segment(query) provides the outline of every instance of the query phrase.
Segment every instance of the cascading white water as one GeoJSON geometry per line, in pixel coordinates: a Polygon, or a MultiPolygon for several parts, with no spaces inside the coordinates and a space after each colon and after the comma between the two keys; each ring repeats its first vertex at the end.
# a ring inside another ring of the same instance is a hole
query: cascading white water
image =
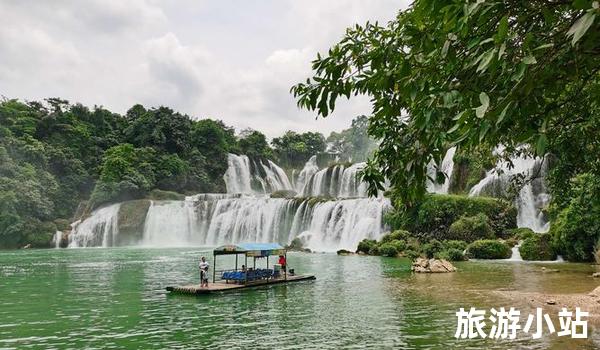
{"type": "Polygon", "coordinates": [[[118,232],[118,217],[120,202],[98,209],[91,213],[89,217],[82,221],[76,222],[72,225],[72,230],[69,236],[69,242],[68,247],[91,247],[95,246],[108,247],[115,245],[118,232]]]}
{"type": "Polygon", "coordinates": [[[294,187],[297,193],[302,193],[304,188],[306,184],[311,178],[315,174],[320,170],[317,164],[317,156],[313,155],[305,164],[304,168],[300,172],[296,180],[295,179],[294,187]]]}
{"type": "MultiPolygon", "coordinates": [[[[292,189],[284,171],[271,161],[254,161],[248,157],[229,154],[229,167],[224,177],[229,194],[201,194],[187,197],[182,201],[150,201],[143,224],[143,233],[138,237],[116,240],[119,233],[118,218],[119,204],[97,210],[87,219],[76,225],[70,237],[70,246],[76,247],[111,246],[124,242],[137,242],[144,246],[173,246],[206,245],[211,246],[237,242],[274,242],[287,243],[299,236],[304,240],[307,247],[319,251],[334,251],[341,248],[353,250],[363,238],[379,238],[385,228],[382,218],[384,211],[391,207],[389,200],[382,197],[373,199],[367,198],[344,199],[324,201],[311,198],[271,198],[266,193],[282,189],[292,189]]],[[[319,171],[316,165],[316,157],[312,157],[300,174],[303,181],[308,181],[304,187],[314,182],[319,190],[337,197],[366,197],[366,186],[358,180],[357,173],[365,164],[361,163],[347,167],[340,165],[319,171]]]]}
{"type": "Polygon", "coordinates": [[[52,240],[55,245],[55,248],[59,248],[61,247],[63,232],[57,230],[54,235],[52,240]]]}
{"type": "Polygon", "coordinates": [[[528,179],[519,191],[515,201],[518,210],[517,223],[517,227],[526,227],[531,229],[535,232],[547,232],[549,229],[549,223],[546,219],[542,210],[548,204],[550,197],[546,189],[544,182],[544,178],[547,171],[547,161],[543,158],[537,158],[522,156],[511,158],[513,167],[509,167],[508,163],[504,162],[499,162],[496,167],[488,172],[485,178],[471,189],[469,195],[474,196],[486,195],[498,197],[504,196],[510,187],[514,178],[518,176],[528,179]]]}
{"type": "Polygon", "coordinates": [[[270,160],[251,160],[248,156],[242,155],[228,154],[228,168],[223,177],[228,193],[261,194],[267,194],[275,191],[284,190],[292,190],[292,186],[287,176],[283,170],[270,160]]]}
{"type": "Polygon", "coordinates": [[[190,197],[184,202],[153,203],[148,213],[144,230],[144,245],[155,246],[178,246],[191,244],[212,246],[235,242],[277,242],[288,243],[299,234],[304,239],[307,247],[320,251],[334,251],[341,248],[355,249],[359,241],[365,238],[379,238],[384,230],[382,218],[384,211],[390,207],[389,200],[381,198],[375,199],[352,199],[314,203],[309,199],[286,199],[250,196],[233,198],[208,198],[194,199],[190,197]],[[203,225],[201,217],[209,218],[203,225]]]}
{"type": "Polygon", "coordinates": [[[302,189],[298,191],[299,195],[306,197],[310,197],[327,196],[335,198],[348,198],[367,197],[367,185],[359,179],[358,173],[365,167],[366,163],[362,162],[351,165],[347,167],[342,164],[336,165],[313,172],[313,174],[304,185],[302,189]]]}
{"type": "MultiPolygon", "coordinates": [[[[431,193],[446,194],[448,193],[451,180],[452,173],[454,166],[454,156],[456,151],[456,147],[451,147],[446,153],[441,163],[440,170],[445,174],[445,178],[443,183],[438,183],[427,180],[427,191],[431,193]]],[[[436,175],[435,163],[428,164],[427,170],[428,176],[435,179],[436,175]]]]}
{"type": "Polygon", "coordinates": [[[304,245],[314,250],[327,251],[334,251],[340,249],[355,250],[360,241],[366,238],[373,239],[379,239],[382,235],[384,226],[382,220],[383,214],[390,206],[389,200],[384,198],[376,198],[370,199],[362,198],[360,199],[349,199],[337,201],[329,201],[316,204],[313,208],[306,206],[304,210],[299,210],[296,214],[292,231],[292,235],[299,231],[299,235],[304,245]]]}

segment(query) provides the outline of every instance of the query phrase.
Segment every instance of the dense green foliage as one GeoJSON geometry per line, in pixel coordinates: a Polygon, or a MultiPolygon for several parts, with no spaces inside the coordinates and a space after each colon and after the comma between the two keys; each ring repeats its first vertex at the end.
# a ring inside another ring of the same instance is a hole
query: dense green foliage
{"type": "Polygon", "coordinates": [[[550,229],[553,239],[554,245],[560,254],[564,255],[567,260],[574,261],[589,261],[593,260],[594,251],[600,238],[600,181],[597,176],[589,174],[582,174],[573,179],[571,188],[566,197],[560,200],[565,201],[565,207],[561,209],[554,208],[557,212],[556,217],[550,229]]]}
{"type": "Polygon", "coordinates": [[[486,239],[494,238],[494,233],[491,226],[490,226],[488,217],[484,213],[480,213],[473,216],[464,216],[452,223],[448,231],[447,239],[460,240],[470,242],[480,239],[486,239]]]}
{"type": "MultiPolygon", "coordinates": [[[[463,237],[451,235],[449,231],[451,225],[462,217],[470,217],[481,214],[489,218],[488,223],[492,229],[492,233],[501,238],[507,230],[516,227],[516,209],[509,202],[499,199],[480,197],[469,197],[454,195],[448,195],[428,194],[417,204],[407,211],[395,209],[386,216],[393,229],[404,229],[415,234],[420,237],[426,238],[471,240],[468,233],[463,237]]],[[[458,235],[458,228],[454,233],[458,235]]],[[[396,207],[401,206],[399,203],[396,207]]]]}
{"type": "Polygon", "coordinates": [[[369,239],[365,239],[360,242],[356,251],[358,253],[391,257],[400,256],[406,257],[413,260],[420,256],[431,258],[445,259],[452,261],[457,261],[468,260],[464,253],[468,242],[456,240],[439,241],[435,239],[425,240],[421,237],[417,237],[408,231],[402,230],[397,230],[383,236],[379,241],[369,239]]]}
{"type": "Polygon", "coordinates": [[[369,23],[348,29],[344,38],[324,56],[319,55],[313,63],[314,77],[291,88],[300,106],[327,116],[334,108],[338,97],[350,98],[351,94],[365,94],[371,96],[373,109],[368,132],[381,143],[364,174],[374,192],[381,187],[384,176],[391,182],[398,197],[409,206],[424,195],[428,164],[432,160],[439,165],[448,146],[457,145],[463,150],[476,147],[483,143],[492,146],[500,144],[507,146],[506,157],[524,143],[532,147],[519,150],[542,155],[549,151],[561,154],[559,158],[570,162],[576,161],[585,169],[593,166],[579,161],[589,156],[571,154],[572,148],[584,146],[597,155],[599,146],[591,140],[598,131],[599,84],[600,21],[594,21],[600,11],[591,1],[531,2],[524,6],[522,2],[456,1],[418,0],[385,26],[369,23]]]}
{"type": "Polygon", "coordinates": [[[308,159],[312,156],[325,151],[326,145],[324,136],[322,134],[315,132],[308,132],[301,134],[291,131],[287,131],[283,136],[272,139],[273,150],[280,164],[281,165],[287,168],[302,168],[308,159]]]}
{"type": "Polygon", "coordinates": [[[359,162],[365,161],[374,152],[377,147],[377,143],[368,134],[368,118],[365,116],[357,116],[352,122],[351,127],[340,132],[332,132],[327,138],[327,140],[329,147],[328,151],[338,156],[345,161],[359,162]]]}
{"type": "Polygon", "coordinates": [[[550,260],[556,260],[556,254],[552,246],[551,237],[549,234],[535,234],[525,239],[521,244],[519,251],[523,260],[533,260],[537,261],[550,260]]]}
{"type": "Polygon", "coordinates": [[[362,174],[370,184],[371,194],[381,189],[384,179],[389,180],[398,203],[397,211],[417,205],[425,194],[428,163],[440,164],[448,147],[458,146],[456,174],[450,189],[454,193],[462,193],[480,178],[488,157],[472,158],[472,152],[487,151],[500,144],[506,146],[503,158],[525,153],[540,156],[550,154],[551,169],[548,179],[553,200],[554,242],[569,260],[591,260],[594,245],[599,237],[597,224],[600,219],[594,204],[583,203],[575,193],[579,175],[584,174],[600,179],[600,143],[598,139],[600,127],[600,8],[594,0],[517,2],[417,0],[384,27],[375,22],[349,28],[342,40],[312,62],[314,76],[291,88],[299,106],[316,111],[325,118],[334,110],[338,98],[361,94],[370,96],[373,114],[369,116],[369,134],[381,143],[362,174]]]}
{"type": "Polygon", "coordinates": [[[509,246],[505,243],[501,241],[497,240],[478,240],[468,245],[467,250],[467,254],[470,258],[481,259],[505,259],[510,258],[511,254],[511,250],[509,246]]]}
{"type": "Polygon", "coordinates": [[[115,200],[141,198],[156,189],[179,192],[209,192],[224,191],[223,174],[227,167],[227,152],[237,149],[237,141],[232,129],[220,122],[207,119],[196,121],[164,107],[148,109],[136,104],[124,117],[99,107],[91,110],[79,104],[73,105],[58,99],[50,99],[43,103],[24,103],[14,100],[6,100],[0,103],[0,247],[9,248],[30,244],[41,247],[48,246],[57,224],[71,219],[79,203],[91,197],[90,208],[115,200]]]}

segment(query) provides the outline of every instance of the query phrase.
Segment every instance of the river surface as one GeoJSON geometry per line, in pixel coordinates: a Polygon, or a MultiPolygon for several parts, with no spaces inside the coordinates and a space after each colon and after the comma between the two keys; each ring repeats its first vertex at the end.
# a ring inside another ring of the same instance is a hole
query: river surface
{"type": "MultiPolygon", "coordinates": [[[[485,262],[458,263],[459,271],[453,274],[417,275],[411,273],[408,261],[403,259],[325,254],[289,253],[289,266],[298,272],[314,274],[318,280],[203,297],[169,295],[165,290],[166,285],[187,284],[197,279],[197,259],[204,254],[213,260],[208,249],[97,248],[83,249],[0,251],[0,348],[68,349],[73,348],[99,349],[184,348],[236,349],[257,348],[289,349],[316,348],[380,349],[384,348],[405,349],[596,349],[600,343],[600,335],[590,328],[589,340],[578,341],[549,335],[535,341],[524,337],[513,341],[453,339],[457,323],[455,312],[460,308],[473,306],[488,310],[492,307],[513,306],[528,314],[527,306],[494,297],[489,291],[500,288],[554,293],[591,291],[598,283],[589,277],[593,267],[583,264],[551,264],[561,273],[541,274],[539,264],[485,262]]],[[[219,257],[219,268],[232,262],[219,257]]]]}

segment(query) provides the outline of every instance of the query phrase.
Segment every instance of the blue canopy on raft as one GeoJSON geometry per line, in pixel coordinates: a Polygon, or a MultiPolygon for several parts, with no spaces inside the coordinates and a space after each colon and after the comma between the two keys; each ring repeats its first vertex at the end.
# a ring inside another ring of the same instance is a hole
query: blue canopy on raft
{"type": "Polygon", "coordinates": [[[281,255],[285,254],[285,248],[277,243],[242,243],[238,244],[224,245],[214,249],[214,255],[235,254],[245,254],[246,256],[259,257],[263,257],[277,255],[281,255]]]}

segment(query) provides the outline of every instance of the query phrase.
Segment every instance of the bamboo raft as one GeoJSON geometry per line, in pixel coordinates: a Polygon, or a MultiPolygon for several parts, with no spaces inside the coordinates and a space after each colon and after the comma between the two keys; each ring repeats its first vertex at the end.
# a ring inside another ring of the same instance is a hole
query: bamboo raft
{"type": "Polygon", "coordinates": [[[287,278],[282,278],[259,280],[242,284],[219,282],[209,283],[207,287],[202,287],[198,284],[181,286],[167,286],[166,290],[172,293],[181,294],[198,295],[227,292],[256,287],[278,284],[314,280],[317,278],[312,275],[288,275],[287,278]]]}

